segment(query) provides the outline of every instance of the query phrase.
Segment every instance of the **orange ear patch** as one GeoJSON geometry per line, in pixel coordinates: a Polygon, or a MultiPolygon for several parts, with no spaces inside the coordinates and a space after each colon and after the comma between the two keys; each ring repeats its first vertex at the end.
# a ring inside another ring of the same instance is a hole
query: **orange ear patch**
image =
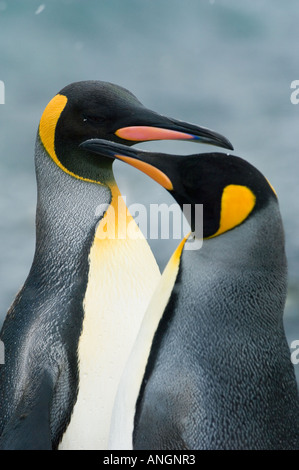
{"type": "Polygon", "coordinates": [[[248,187],[240,185],[228,185],[223,189],[221,204],[220,223],[219,228],[216,233],[209,238],[214,237],[234,228],[242,223],[249,215],[255,206],[256,198],[252,191],[248,187]]]}
{"type": "Polygon", "coordinates": [[[58,120],[61,114],[67,103],[67,97],[63,95],[58,94],[49,102],[44,111],[40,121],[39,130],[39,134],[42,142],[47,152],[59,167],[65,171],[65,169],[58,159],[55,150],[55,132],[58,120]]]}
{"type": "Polygon", "coordinates": [[[89,182],[94,183],[101,184],[103,183],[90,179],[84,178],[68,170],[60,161],[56,153],[55,148],[55,134],[57,123],[67,103],[67,97],[63,95],[57,94],[48,104],[45,109],[42,115],[39,126],[39,135],[42,143],[46,151],[61,170],[70,175],[78,179],[89,182]]]}

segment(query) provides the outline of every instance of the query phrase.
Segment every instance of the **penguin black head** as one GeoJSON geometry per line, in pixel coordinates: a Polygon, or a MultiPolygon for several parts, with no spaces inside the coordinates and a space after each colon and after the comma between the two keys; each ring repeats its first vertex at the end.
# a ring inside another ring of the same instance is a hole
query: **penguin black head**
{"type": "Polygon", "coordinates": [[[66,172],[77,178],[93,182],[102,182],[98,168],[111,167],[112,161],[103,157],[100,161],[93,153],[86,159],[86,152],[80,147],[81,143],[89,139],[104,139],[129,146],[142,141],[172,139],[188,140],[215,145],[226,148],[232,149],[230,142],[224,137],[211,130],[165,117],[144,107],[132,93],[121,87],[110,83],[98,81],[84,81],[71,84],[62,89],[48,104],[42,116],[39,127],[39,137],[45,149],[59,167],[66,172]]]}
{"type": "MultiPolygon", "coordinates": [[[[164,154],[140,151],[101,140],[91,140],[80,145],[90,151],[113,158],[121,160],[137,168],[153,178],[170,192],[182,208],[186,204],[203,204],[203,238],[209,238],[214,237],[233,229],[241,224],[257,211],[266,206],[270,199],[277,199],[274,190],[266,178],[252,165],[240,157],[221,153],[208,153],[185,156],[164,154]]],[[[190,226],[194,230],[193,216],[191,214],[190,226]]]]}

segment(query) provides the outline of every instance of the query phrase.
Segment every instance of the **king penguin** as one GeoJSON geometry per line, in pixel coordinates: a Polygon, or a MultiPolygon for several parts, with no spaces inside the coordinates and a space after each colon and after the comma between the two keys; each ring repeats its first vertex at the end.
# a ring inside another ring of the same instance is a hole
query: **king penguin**
{"type": "Polygon", "coordinates": [[[144,107],[131,92],[114,84],[97,81],[83,81],[66,86],[50,101],[41,117],[36,140],[35,155],[37,184],[36,247],[33,263],[28,277],[8,313],[0,336],[5,346],[5,365],[0,365],[0,449],[106,449],[113,402],[121,373],[138,331],[142,317],[160,277],[160,272],[147,242],[130,216],[113,177],[111,159],[90,154],[78,146],[87,139],[102,138],[128,145],[147,140],[172,139],[185,139],[231,147],[225,138],[207,129],[164,117],[144,107]],[[125,235],[128,224],[135,234],[132,240],[125,235]]]}
{"type": "Polygon", "coordinates": [[[287,269],[282,222],[276,193],[266,178],[248,162],[236,156],[217,153],[183,156],[148,153],[96,140],[84,143],[85,148],[109,157],[117,158],[145,172],[170,191],[182,209],[189,204],[192,210],[185,212],[193,232],[182,240],[166,267],[146,313],[118,390],[112,421],[110,441],[110,449],[146,449],[151,450],[222,449],[226,450],[245,449],[299,449],[299,402],[297,386],[283,324],[283,315],[287,284],[287,269]],[[196,222],[197,205],[203,205],[202,224],[196,222]]]}

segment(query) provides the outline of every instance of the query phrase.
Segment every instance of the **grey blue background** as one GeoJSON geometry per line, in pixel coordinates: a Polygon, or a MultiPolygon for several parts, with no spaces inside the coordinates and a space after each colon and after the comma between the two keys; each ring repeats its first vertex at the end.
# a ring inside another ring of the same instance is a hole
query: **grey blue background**
{"type": "MultiPolygon", "coordinates": [[[[28,274],[34,251],[34,224],[36,193],[33,156],[36,131],[41,114],[48,101],[65,85],[78,80],[96,79],[113,82],[128,88],[147,106],[163,114],[209,127],[222,133],[232,141],[235,152],[255,165],[265,174],[277,191],[285,227],[287,252],[289,263],[289,293],[286,307],[285,322],[289,342],[299,338],[299,219],[298,209],[299,189],[298,181],[299,161],[298,125],[299,121],[299,106],[291,103],[291,82],[299,78],[298,46],[299,42],[299,6],[297,0],[184,0],[55,0],[44,2],[33,0],[0,1],[0,78],[5,84],[5,104],[0,105],[0,221],[1,233],[0,256],[0,323],[19,288],[28,274]]],[[[127,204],[173,202],[170,196],[149,178],[117,161],[115,165],[115,175],[122,192],[127,198],[127,204]]],[[[209,151],[213,148],[190,143],[157,142],[142,144],[142,148],[184,154],[209,151]]],[[[149,240],[162,270],[177,242],[149,240]]]]}

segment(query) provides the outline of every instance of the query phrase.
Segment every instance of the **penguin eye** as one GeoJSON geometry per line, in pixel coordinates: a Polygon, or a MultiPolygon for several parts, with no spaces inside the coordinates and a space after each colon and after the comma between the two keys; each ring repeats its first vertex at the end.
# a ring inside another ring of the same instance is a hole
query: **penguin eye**
{"type": "Polygon", "coordinates": [[[83,115],[83,122],[85,122],[97,125],[103,123],[105,120],[105,118],[101,116],[95,116],[87,115],[83,115]]]}

